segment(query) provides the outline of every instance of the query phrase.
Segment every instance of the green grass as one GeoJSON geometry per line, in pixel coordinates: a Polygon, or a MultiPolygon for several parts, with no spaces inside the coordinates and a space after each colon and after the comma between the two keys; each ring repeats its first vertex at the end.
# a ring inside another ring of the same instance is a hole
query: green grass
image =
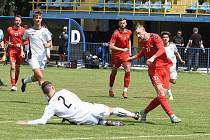
{"type": "MultiPolygon", "coordinates": [[[[62,140],[67,139],[86,139],[90,140],[107,139],[121,139],[162,140],[181,140],[195,140],[199,139],[206,140],[210,140],[210,119],[209,115],[210,105],[210,76],[206,74],[192,73],[179,73],[178,76],[177,84],[173,86],[172,90],[174,94],[174,101],[170,101],[170,104],[175,114],[181,118],[183,122],[179,124],[171,124],[167,116],[164,112],[161,107],[157,108],[148,115],[148,123],[139,123],[139,122],[129,118],[125,118],[111,117],[111,119],[123,121],[126,125],[121,127],[91,126],[86,125],[74,126],[76,125],[61,124],[59,119],[55,117],[46,125],[38,126],[27,126],[17,125],[15,122],[19,120],[38,119],[42,114],[46,103],[46,99],[42,93],[37,83],[28,84],[25,94],[21,93],[20,88],[21,84],[19,79],[18,86],[18,93],[10,92],[10,86],[0,89],[0,139],[5,140],[21,140],[25,139],[29,140],[34,139],[58,139],[62,140]]],[[[147,71],[140,71],[136,70],[131,72],[131,82],[129,90],[129,98],[125,100],[121,96],[123,84],[123,78],[124,72],[119,70],[114,88],[116,96],[115,98],[109,98],[107,94],[110,69],[91,70],[77,69],[47,68],[44,73],[46,79],[53,82],[57,90],[64,88],[68,89],[76,93],[83,100],[90,102],[102,103],[113,107],[118,106],[125,108],[131,111],[138,111],[146,106],[150,101],[156,95],[148,77],[147,71]]],[[[9,66],[0,66],[0,78],[4,80],[9,86],[9,66]]],[[[32,73],[31,69],[27,66],[21,66],[21,72],[20,79],[32,73]]]]}

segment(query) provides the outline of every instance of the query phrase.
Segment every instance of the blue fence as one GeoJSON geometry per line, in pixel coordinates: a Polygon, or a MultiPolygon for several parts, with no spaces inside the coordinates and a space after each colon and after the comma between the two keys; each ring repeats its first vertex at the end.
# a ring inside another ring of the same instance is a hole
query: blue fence
{"type": "MultiPolygon", "coordinates": [[[[185,62],[185,64],[181,64],[177,59],[177,65],[180,70],[189,70],[186,68],[190,68],[190,70],[195,70],[192,68],[194,68],[200,71],[205,71],[209,73],[210,59],[210,48],[205,48],[205,53],[201,50],[203,49],[195,48],[190,48],[186,51],[188,52],[184,52],[185,48],[184,47],[182,48],[178,48],[178,50],[182,58],[185,62]]],[[[101,65],[104,66],[108,64],[110,64],[110,59],[111,57],[109,48],[107,43],[86,43],[86,53],[84,54],[88,55],[97,56],[99,59],[101,65]]],[[[147,67],[146,64],[146,58],[143,57],[139,59],[132,62],[132,66],[135,67],[147,67]]],[[[139,47],[134,47],[136,46],[132,47],[132,54],[134,55],[139,49],[139,47]]],[[[85,63],[88,61],[82,61],[85,63]]]]}

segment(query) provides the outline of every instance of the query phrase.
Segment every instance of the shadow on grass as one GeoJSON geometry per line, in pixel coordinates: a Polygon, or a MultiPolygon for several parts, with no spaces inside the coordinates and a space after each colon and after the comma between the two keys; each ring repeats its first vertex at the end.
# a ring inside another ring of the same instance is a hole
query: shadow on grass
{"type": "Polygon", "coordinates": [[[35,103],[23,101],[14,101],[4,100],[0,100],[0,104],[2,102],[3,104],[3,102],[7,103],[11,103],[24,104],[33,104],[46,105],[45,103],[35,103]]]}

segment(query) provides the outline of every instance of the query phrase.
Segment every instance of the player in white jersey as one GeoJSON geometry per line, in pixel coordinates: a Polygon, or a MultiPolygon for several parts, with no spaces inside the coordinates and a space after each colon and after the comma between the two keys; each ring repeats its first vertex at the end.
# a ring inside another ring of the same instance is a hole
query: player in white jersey
{"type": "MultiPolygon", "coordinates": [[[[173,84],[175,84],[177,79],[177,72],[176,67],[177,59],[175,58],[178,58],[182,64],[185,64],[185,60],[184,62],[181,57],[175,44],[171,42],[169,42],[170,40],[170,32],[163,31],[162,33],[161,31],[161,36],[163,40],[166,53],[168,58],[170,58],[173,64],[170,68],[170,82],[173,84]]],[[[171,90],[172,89],[169,89],[167,95],[168,93],[169,99],[169,100],[173,100],[173,96],[171,90]]]]}
{"type": "Polygon", "coordinates": [[[52,41],[51,34],[47,28],[43,27],[42,28],[41,22],[42,24],[42,15],[41,11],[35,11],[33,16],[34,26],[26,31],[23,37],[23,41],[27,39],[29,40],[29,56],[28,54],[29,59],[29,63],[33,70],[34,74],[33,76],[28,76],[27,78],[23,79],[22,80],[22,86],[21,88],[22,92],[25,92],[26,84],[31,82],[35,82],[38,81],[39,85],[41,85],[43,81],[43,72],[47,58],[46,55],[47,55],[46,48],[50,48],[52,45],[52,41]]]}
{"type": "Polygon", "coordinates": [[[43,93],[49,97],[48,103],[49,101],[49,103],[45,108],[43,115],[40,119],[28,121],[19,121],[16,123],[21,124],[46,124],[49,119],[55,115],[68,121],[74,124],[81,125],[79,124],[98,125],[96,124],[103,125],[108,125],[119,126],[123,125],[123,123],[118,121],[114,121],[106,120],[105,118],[111,115],[115,115],[121,117],[129,117],[133,118],[136,120],[140,119],[139,118],[139,113],[133,113],[122,108],[117,107],[113,108],[111,108],[103,104],[99,104],[86,102],[82,101],[79,97],[72,92],[65,89],[59,90],[61,91],[56,92],[54,87],[51,82],[47,81],[46,81],[42,83],[42,87],[43,93]]]}

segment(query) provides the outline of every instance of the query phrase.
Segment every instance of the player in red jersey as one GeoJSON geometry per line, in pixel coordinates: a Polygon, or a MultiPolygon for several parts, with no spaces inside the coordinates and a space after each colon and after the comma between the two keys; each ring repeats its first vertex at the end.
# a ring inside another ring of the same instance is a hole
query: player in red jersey
{"type": "Polygon", "coordinates": [[[128,96],[127,92],[130,81],[130,62],[126,60],[131,54],[131,44],[130,37],[132,33],[130,30],[126,29],[126,27],[127,23],[125,18],[121,18],[119,21],[119,29],[115,30],[111,38],[110,45],[109,44],[111,51],[112,49],[112,55],[111,59],[112,69],[110,76],[109,89],[109,95],[110,97],[114,97],[114,93],[112,88],[115,80],[115,77],[117,73],[117,69],[121,66],[123,66],[125,72],[124,79],[124,88],[122,96],[125,98],[129,97],[128,96]]]}
{"type": "Polygon", "coordinates": [[[156,91],[157,95],[149,104],[144,110],[140,111],[141,118],[140,122],[145,122],[147,113],[148,113],[154,109],[158,106],[161,105],[161,106],[170,118],[172,123],[178,123],[182,120],[175,116],[175,115],[172,111],[166,99],[166,94],[169,87],[170,76],[170,72],[169,69],[172,64],[171,60],[168,58],[165,51],[163,42],[159,35],[154,33],[147,33],[142,25],[137,25],[136,32],[137,36],[139,39],[139,45],[141,49],[137,54],[132,57],[129,57],[128,60],[133,60],[138,58],[144,56],[147,58],[148,72],[153,85],[156,91]]]}
{"type": "Polygon", "coordinates": [[[23,46],[21,44],[21,40],[24,34],[25,30],[22,26],[21,28],[21,17],[17,15],[14,19],[14,26],[8,27],[7,31],[5,35],[5,44],[9,45],[8,46],[10,62],[11,67],[10,70],[11,86],[11,91],[17,91],[17,86],[16,86],[18,79],[20,71],[20,65],[22,62],[22,58],[24,57],[23,46]]]}

